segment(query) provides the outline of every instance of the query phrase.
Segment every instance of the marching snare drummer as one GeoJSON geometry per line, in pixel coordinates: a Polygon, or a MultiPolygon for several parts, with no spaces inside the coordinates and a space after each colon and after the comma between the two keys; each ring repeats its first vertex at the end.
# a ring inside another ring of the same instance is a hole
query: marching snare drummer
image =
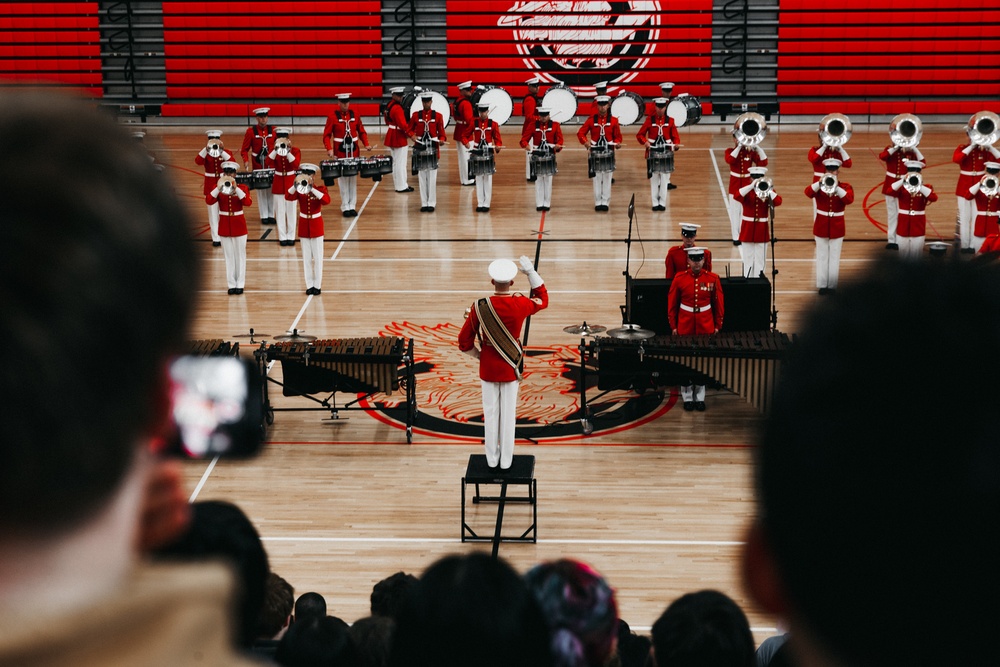
{"type": "Polygon", "coordinates": [[[775,191],[770,180],[764,177],[767,172],[765,167],[756,166],[749,169],[752,182],[739,190],[736,198],[742,207],[742,217],[740,237],[741,244],[740,249],[743,267],[743,277],[757,278],[765,269],[767,244],[770,240],[770,214],[773,207],[781,205],[782,199],[775,191]]]}
{"type": "MultiPolygon", "coordinates": [[[[537,77],[533,77],[525,81],[528,91],[522,102],[522,112],[523,118],[522,135],[528,126],[536,120],[537,116],[536,111],[540,101],[538,94],[540,79],[537,77]]],[[[535,182],[531,169],[530,152],[525,152],[526,180],[529,182],[535,182]]]]}
{"type": "Polygon", "coordinates": [[[734,123],[733,134],[735,146],[733,150],[726,153],[724,157],[730,169],[728,190],[729,212],[733,245],[738,246],[742,244],[739,238],[742,222],[742,206],[735,198],[741,188],[751,183],[750,168],[754,166],[766,167],[768,163],[767,155],[759,145],[766,133],[766,126],[764,118],[752,112],[743,115],[734,123]]]}
{"type": "Polygon", "coordinates": [[[417,160],[419,154],[433,153],[434,159],[418,170],[418,181],[422,204],[420,212],[434,212],[436,205],[436,185],[441,145],[448,143],[442,114],[432,109],[433,93],[427,91],[420,94],[422,109],[412,114],[409,127],[410,135],[415,140],[414,159],[417,160]]]}
{"type": "Polygon", "coordinates": [[[291,132],[289,128],[282,127],[275,130],[275,146],[267,156],[267,166],[275,170],[270,195],[273,201],[273,208],[277,225],[279,245],[292,247],[295,243],[296,225],[297,217],[294,203],[287,200],[285,195],[292,186],[298,167],[301,163],[301,152],[298,147],[292,146],[290,136],[291,132]]]}
{"type": "Polygon", "coordinates": [[[217,205],[219,213],[219,234],[225,258],[226,274],[229,295],[238,295],[244,293],[245,281],[247,230],[244,208],[253,205],[248,185],[235,183],[235,174],[240,166],[235,162],[227,161],[221,164],[222,173],[216,184],[206,196],[206,201],[210,206],[217,205]]]}
{"type": "MultiPolygon", "coordinates": [[[[222,175],[222,163],[232,160],[232,155],[224,149],[221,139],[222,130],[206,130],[207,144],[195,157],[195,163],[204,168],[203,195],[207,197],[216,186],[218,180],[222,175]]],[[[221,240],[218,232],[219,222],[219,208],[217,204],[208,203],[208,214],[212,244],[215,248],[221,246],[221,240]]]]}
{"type": "Polygon", "coordinates": [[[324,223],[321,210],[324,205],[330,203],[331,199],[327,187],[314,179],[320,170],[316,164],[304,163],[299,168],[301,173],[295,177],[295,182],[285,194],[287,200],[298,203],[298,233],[301,244],[307,295],[319,295],[321,290],[324,256],[323,246],[324,240],[324,223]]]}
{"type": "Polygon", "coordinates": [[[536,211],[549,211],[551,206],[552,186],[553,176],[555,172],[555,154],[562,150],[564,143],[562,131],[559,123],[550,119],[550,110],[546,107],[538,107],[536,120],[523,130],[520,142],[520,146],[532,154],[533,161],[537,158],[551,159],[552,169],[545,174],[537,173],[534,162],[532,168],[535,174],[536,211]]]}
{"type": "MultiPolygon", "coordinates": [[[[323,135],[323,141],[329,157],[335,156],[339,159],[356,158],[358,152],[357,143],[362,144],[366,150],[371,151],[366,131],[361,120],[349,106],[351,93],[341,93],[337,95],[340,108],[327,119],[323,135]]],[[[337,180],[341,201],[342,217],[352,217],[357,215],[357,174],[347,176],[341,175],[337,180]]]]}
{"type": "Polygon", "coordinates": [[[588,115],[592,117],[600,111],[598,98],[605,96],[610,97],[608,93],[608,87],[609,83],[605,81],[594,84],[595,92],[595,97],[591,105],[588,115]]]}
{"type": "MultiPolygon", "coordinates": [[[[666,114],[667,100],[664,96],[654,100],[654,112],[647,116],[636,137],[640,144],[646,146],[646,160],[650,159],[650,150],[674,153],[679,149],[680,137],[674,121],[666,114]]],[[[664,171],[655,172],[647,168],[647,176],[650,180],[650,188],[653,211],[665,211],[666,198],[670,183],[671,173],[664,171]]]]}
{"type": "Polygon", "coordinates": [[[996,116],[990,112],[979,112],[971,118],[965,129],[969,137],[969,143],[958,146],[953,155],[953,162],[958,164],[960,169],[956,190],[960,247],[962,253],[974,253],[975,249],[972,245],[972,226],[974,206],[974,196],[970,191],[973,185],[979,182],[985,173],[985,165],[987,161],[1000,161],[1000,150],[991,145],[996,139],[996,135],[1000,130],[997,126],[996,116]]]}
{"type": "Polygon", "coordinates": [[[469,173],[468,164],[469,157],[467,145],[472,135],[472,125],[475,119],[475,114],[471,98],[473,93],[472,80],[457,84],[459,93],[454,103],[454,118],[456,126],[452,137],[456,141],[460,183],[464,186],[474,185],[475,181],[469,173]]]}
{"type": "Polygon", "coordinates": [[[820,180],[813,183],[805,189],[805,195],[814,201],[816,210],[813,231],[816,244],[816,282],[819,294],[824,295],[832,292],[837,288],[839,276],[839,264],[845,231],[845,207],[854,201],[854,191],[850,184],[839,180],[840,161],[831,157],[824,162],[825,174],[820,180]]]}
{"type": "MultiPolygon", "coordinates": [[[[489,162],[493,163],[502,146],[501,134],[497,123],[489,118],[488,113],[490,108],[488,103],[480,102],[478,106],[479,116],[474,120],[472,135],[467,147],[471,154],[479,158],[490,158],[489,162]]],[[[477,212],[489,212],[492,194],[493,169],[475,174],[477,198],[477,212]]]]}
{"type": "MultiPolygon", "coordinates": [[[[274,145],[274,134],[272,126],[268,123],[270,107],[261,107],[253,110],[256,120],[256,125],[247,128],[243,140],[240,153],[244,169],[248,171],[259,170],[266,168],[266,160],[274,145]]],[[[267,194],[268,187],[264,185],[256,195],[262,224],[275,224],[276,220],[273,205],[273,198],[267,194]]]]}
{"type": "Polygon", "coordinates": [[[595,101],[597,111],[588,117],[578,132],[578,139],[588,150],[589,175],[593,180],[595,211],[607,212],[609,208],[615,152],[622,144],[622,136],[619,121],[610,114],[610,96],[600,94],[595,101]],[[594,156],[599,153],[610,155],[611,161],[609,165],[594,165],[594,156]]]}
{"type": "Polygon", "coordinates": [[[891,186],[896,193],[899,205],[899,216],[897,228],[897,239],[901,258],[916,259],[921,256],[926,234],[926,205],[938,200],[938,195],[934,192],[932,187],[923,183],[922,174],[923,163],[915,160],[906,162],[907,174],[891,186]]]}
{"type": "Polygon", "coordinates": [[[887,165],[881,193],[885,196],[887,219],[887,250],[898,250],[897,231],[899,209],[896,190],[892,189],[893,184],[902,178],[906,172],[906,162],[915,160],[923,162],[924,158],[917,146],[921,132],[921,124],[917,118],[908,114],[900,114],[890,123],[890,137],[893,142],[880,153],[879,159],[887,165]]]}
{"type": "Polygon", "coordinates": [[[407,122],[406,112],[402,104],[405,87],[395,87],[390,90],[391,98],[385,109],[384,116],[387,128],[384,145],[389,148],[393,161],[393,178],[394,188],[397,193],[413,192],[413,187],[407,184],[407,173],[408,165],[407,161],[408,143],[407,138],[413,136],[407,122]]]}
{"type": "Polygon", "coordinates": [[[985,173],[981,180],[969,189],[974,198],[975,217],[972,230],[973,248],[978,252],[987,238],[1000,233],[1000,195],[1000,163],[991,161],[985,164],[985,173]]]}
{"type": "MultiPolygon", "coordinates": [[[[671,279],[688,268],[688,259],[687,250],[696,246],[696,236],[700,225],[692,223],[680,223],[682,239],[682,244],[669,249],[665,259],[665,279],[671,279]]],[[[712,271],[712,255],[710,249],[704,248],[704,271],[712,271]]]]}
{"type": "MultiPolygon", "coordinates": [[[[694,246],[686,249],[688,264],[686,269],[674,277],[669,288],[667,313],[669,325],[674,336],[680,336],[718,333],[722,329],[724,314],[724,298],[719,276],[705,269],[705,248],[694,246]]],[[[705,386],[689,384],[681,387],[684,411],[705,411],[705,386]]]]}

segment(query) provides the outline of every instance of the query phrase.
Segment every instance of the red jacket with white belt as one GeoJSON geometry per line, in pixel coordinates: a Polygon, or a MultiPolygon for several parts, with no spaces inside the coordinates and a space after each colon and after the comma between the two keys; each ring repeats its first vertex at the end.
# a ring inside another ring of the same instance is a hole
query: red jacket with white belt
{"type": "Polygon", "coordinates": [[[304,194],[297,191],[294,186],[287,191],[285,197],[287,201],[298,201],[298,234],[300,238],[315,238],[324,236],[324,223],[321,212],[322,206],[330,203],[331,199],[328,191],[325,185],[314,183],[311,191],[304,194]]]}
{"type": "Polygon", "coordinates": [[[270,124],[262,126],[258,124],[247,128],[240,151],[241,157],[244,164],[250,164],[252,169],[262,169],[265,165],[258,159],[263,149],[267,154],[274,148],[274,129],[270,124]],[[252,155],[252,163],[250,158],[252,155]]]}
{"type": "Polygon", "coordinates": [[[204,171],[203,194],[207,196],[216,186],[219,179],[222,175],[222,170],[221,166],[223,162],[232,161],[232,155],[223,149],[221,156],[217,158],[207,155],[207,149],[203,148],[195,157],[195,163],[200,166],[204,166],[204,171]]]}
{"type": "Polygon", "coordinates": [[[828,194],[818,187],[814,189],[814,185],[807,186],[805,193],[807,197],[815,200],[816,208],[816,213],[813,230],[813,235],[820,238],[837,239],[845,236],[845,212],[846,206],[854,202],[854,192],[851,185],[841,181],[838,185],[838,192],[828,194]],[[842,190],[844,194],[838,194],[842,190]]]}
{"type": "Polygon", "coordinates": [[[338,109],[327,119],[323,135],[324,146],[328,150],[334,149],[337,158],[344,158],[348,157],[347,153],[344,148],[344,140],[349,133],[352,140],[353,157],[358,157],[360,146],[369,147],[367,133],[360,117],[356,115],[353,109],[345,111],[338,109]]]}
{"type": "MultiPolygon", "coordinates": [[[[768,202],[769,198],[759,198],[752,184],[740,189],[735,196],[736,201],[742,204],[742,218],[739,238],[740,242],[757,243],[767,243],[770,239],[769,228],[770,222],[768,202]]],[[[772,201],[774,206],[780,206],[783,199],[772,190],[774,197],[772,201]]]]}
{"type": "Polygon", "coordinates": [[[454,119],[456,124],[453,137],[456,142],[460,142],[464,145],[469,141],[472,133],[472,124],[475,116],[471,100],[461,93],[454,105],[454,119]]]}
{"type": "Polygon", "coordinates": [[[719,276],[709,271],[701,270],[696,276],[690,268],[674,276],[668,295],[668,320],[671,331],[676,330],[679,335],[711,334],[722,328],[724,313],[724,299],[719,276]]]}
{"type": "Polygon", "coordinates": [[[298,167],[301,163],[301,152],[299,148],[294,146],[289,149],[288,155],[284,156],[278,155],[276,150],[272,150],[267,159],[267,167],[275,170],[272,185],[272,193],[278,195],[285,195],[289,188],[293,186],[298,167]]]}
{"type": "Polygon", "coordinates": [[[988,196],[981,191],[979,183],[972,187],[974,195],[976,214],[974,225],[973,235],[977,237],[985,237],[996,234],[1000,231],[998,227],[1000,223],[1000,195],[988,196]]]}
{"type": "Polygon", "coordinates": [[[937,200],[938,196],[930,186],[923,185],[917,193],[911,194],[903,185],[903,179],[899,179],[892,187],[897,193],[899,211],[897,231],[897,235],[905,237],[921,237],[926,235],[926,205],[937,200]]]}
{"type": "Polygon", "coordinates": [[[210,205],[218,203],[220,215],[218,229],[219,236],[230,237],[237,237],[247,235],[248,231],[243,210],[244,208],[253,205],[248,186],[244,184],[235,185],[244,195],[242,199],[236,194],[231,195],[220,193],[216,187],[206,195],[206,203],[210,205]]]}
{"type": "Polygon", "coordinates": [[[882,194],[896,198],[897,192],[892,189],[892,184],[906,175],[907,169],[905,162],[909,160],[916,160],[923,161],[923,155],[915,148],[898,148],[894,145],[889,145],[879,154],[879,159],[886,163],[886,172],[883,183],[882,194]]]}
{"type": "Polygon", "coordinates": [[[410,131],[407,122],[406,113],[402,105],[395,100],[391,100],[386,107],[384,117],[387,127],[386,135],[383,142],[386,147],[393,148],[408,146],[407,137],[413,135],[410,131]]]}
{"type": "Polygon", "coordinates": [[[751,183],[749,168],[753,166],[767,166],[768,162],[767,158],[759,147],[752,147],[740,146],[737,155],[733,156],[731,150],[725,153],[725,162],[730,165],[730,173],[728,193],[735,198],[740,188],[751,183]]]}
{"type": "Polygon", "coordinates": [[[426,133],[432,139],[438,139],[438,142],[433,142],[437,155],[440,156],[440,145],[446,142],[447,138],[443,116],[438,112],[432,109],[425,110],[421,109],[412,114],[409,127],[412,136],[418,140],[422,140],[426,133]]]}
{"type": "MultiPolygon", "coordinates": [[[[459,348],[464,352],[472,350],[478,337],[481,343],[480,366],[480,378],[485,381],[494,382],[509,382],[517,380],[517,373],[489,343],[487,338],[480,333],[480,326],[475,307],[473,307],[459,334],[459,348]]],[[[519,338],[524,320],[529,316],[547,307],[548,303],[548,295],[544,284],[531,290],[529,297],[516,293],[508,295],[493,295],[489,299],[500,320],[515,339],[519,338]]]]}
{"type": "Polygon", "coordinates": [[[1000,160],[1000,150],[991,146],[987,148],[976,144],[968,154],[962,152],[971,144],[963,144],[958,147],[953,156],[953,162],[959,164],[960,172],[956,190],[956,196],[969,200],[973,198],[970,189],[974,184],[979,182],[985,173],[985,162],[990,161],[1000,160]]]}
{"type": "Polygon", "coordinates": [[[812,165],[813,169],[813,182],[818,181],[825,172],[824,161],[832,158],[842,161],[840,168],[844,169],[852,167],[852,160],[842,147],[833,147],[825,145],[818,147],[811,147],[808,154],[808,159],[812,165]]]}
{"type": "MultiPolygon", "coordinates": [[[[687,270],[687,253],[683,245],[679,245],[670,248],[665,259],[665,278],[670,279],[686,270],[687,270]]],[[[703,270],[711,272],[712,267],[711,250],[705,249],[705,254],[703,270]]]]}

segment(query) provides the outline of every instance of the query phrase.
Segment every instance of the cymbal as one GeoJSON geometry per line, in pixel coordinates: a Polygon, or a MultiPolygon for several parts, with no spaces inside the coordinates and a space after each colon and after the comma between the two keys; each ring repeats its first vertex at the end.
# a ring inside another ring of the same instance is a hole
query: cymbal
{"type": "Polygon", "coordinates": [[[265,338],[270,336],[269,334],[257,332],[252,328],[250,328],[248,333],[237,334],[232,336],[234,338],[265,338]]]}
{"type": "Polygon", "coordinates": [[[297,329],[293,329],[292,331],[284,335],[274,337],[274,340],[286,342],[310,342],[315,341],[318,337],[301,333],[297,329]]]}
{"type": "Polygon", "coordinates": [[[651,338],[655,336],[655,332],[650,330],[644,329],[635,324],[625,324],[620,328],[612,329],[607,332],[609,336],[620,339],[641,340],[651,338]]]}
{"type": "Polygon", "coordinates": [[[563,331],[570,334],[589,335],[606,331],[606,327],[599,325],[592,325],[584,321],[581,325],[577,325],[565,327],[563,331]]]}

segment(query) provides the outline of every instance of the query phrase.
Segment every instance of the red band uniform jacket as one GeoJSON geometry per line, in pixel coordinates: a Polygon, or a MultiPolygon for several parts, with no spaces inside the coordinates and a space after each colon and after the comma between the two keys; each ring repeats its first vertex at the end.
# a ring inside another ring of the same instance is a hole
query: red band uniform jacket
{"type": "Polygon", "coordinates": [[[697,276],[688,268],[674,277],[668,295],[668,320],[671,331],[676,330],[681,335],[711,334],[722,328],[724,315],[724,299],[719,276],[711,272],[702,269],[697,276]]]}
{"type": "MultiPolygon", "coordinates": [[[[517,373],[489,343],[487,338],[479,333],[480,326],[475,307],[473,307],[459,334],[459,347],[463,352],[473,350],[477,336],[481,344],[480,367],[480,378],[485,381],[494,382],[509,382],[517,380],[517,373]]],[[[502,323],[515,338],[519,338],[524,320],[529,316],[547,307],[548,303],[548,294],[544,284],[531,290],[529,298],[516,292],[510,295],[494,295],[489,297],[492,305],[502,323]]]]}
{"type": "Polygon", "coordinates": [[[244,193],[244,198],[240,199],[236,194],[229,195],[219,192],[216,197],[210,191],[206,197],[206,203],[210,205],[218,203],[220,213],[218,231],[219,236],[228,237],[237,237],[247,235],[248,231],[243,209],[252,205],[252,201],[248,186],[244,184],[236,184],[237,188],[244,193]]]}
{"type": "Polygon", "coordinates": [[[852,186],[848,183],[841,181],[837,186],[845,191],[844,195],[840,196],[835,193],[828,194],[820,190],[814,191],[811,185],[806,187],[805,192],[806,196],[815,200],[817,210],[814,222],[813,235],[817,237],[832,239],[843,238],[846,234],[844,213],[847,205],[853,203],[855,195],[852,186]]]}
{"type": "Polygon", "coordinates": [[[323,206],[330,203],[331,199],[328,191],[325,185],[314,183],[311,191],[305,194],[298,192],[293,186],[285,195],[286,200],[298,202],[298,234],[300,238],[315,238],[324,236],[324,223],[321,211],[323,206]]]}

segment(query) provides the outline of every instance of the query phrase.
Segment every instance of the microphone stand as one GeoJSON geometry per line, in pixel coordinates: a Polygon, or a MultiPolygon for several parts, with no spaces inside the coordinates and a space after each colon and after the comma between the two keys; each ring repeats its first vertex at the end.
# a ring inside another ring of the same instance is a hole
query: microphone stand
{"type": "MultiPolygon", "coordinates": [[[[770,319],[772,330],[776,330],[777,319],[776,298],[776,277],[779,273],[775,263],[775,246],[777,242],[774,229],[775,207],[772,199],[768,199],[771,253],[771,262],[772,266],[771,275],[771,299],[772,305],[770,319]]],[[[773,194],[773,187],[771,191],[773,194]]]]}
{"type": "Polygon", "coordinates": [[[631,285],[630,264],[630,251],[632,239],[632,229],[634,214],[634,208],[635,196],[633,192],[628,208],[628,218],[629,222],[628,235],[625,241],[627,250],[626,253],[626,267],[623,273],[626,279],[626,303],[623,309],[623,324],[631,323],[631,305],[629,297],[631,285]]]}

